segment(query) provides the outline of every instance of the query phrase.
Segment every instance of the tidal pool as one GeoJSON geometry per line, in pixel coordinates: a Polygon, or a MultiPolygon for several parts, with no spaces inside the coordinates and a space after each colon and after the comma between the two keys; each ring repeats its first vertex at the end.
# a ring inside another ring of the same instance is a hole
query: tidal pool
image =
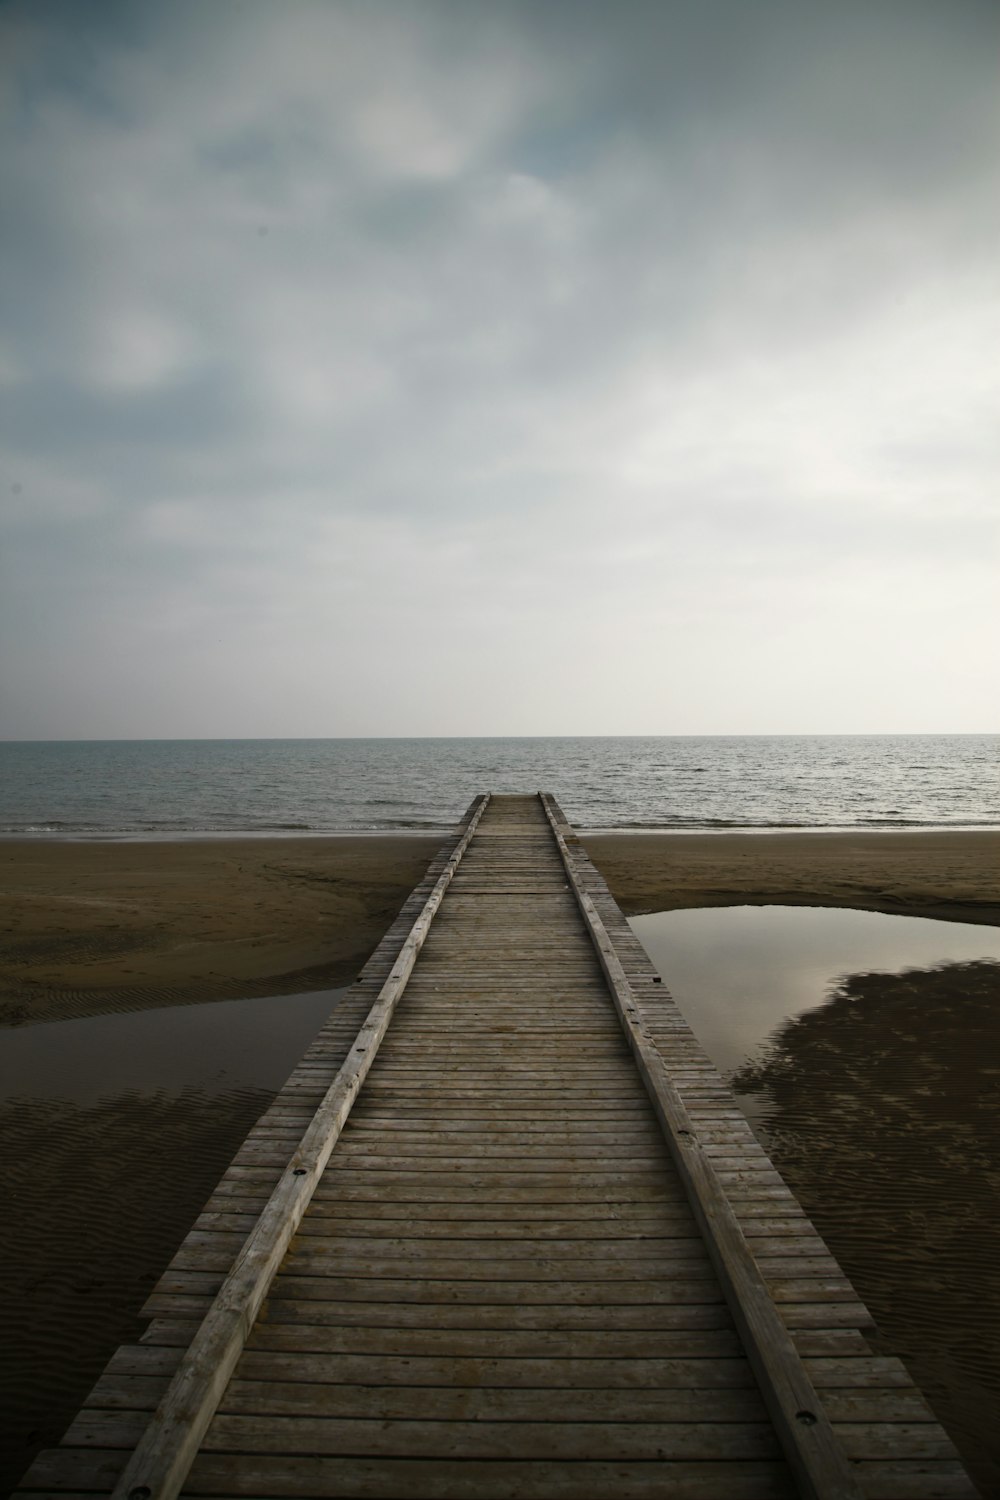
{"type": "Polygon", "coordinates": [[[841,976],[873,970],[891,972],[978,959],[1000,960],[1000,928],[843,909],[790,906],[738,906],[679,910],[630,918],[630,923],[688,1022],[720,1071],[728,1075],[745,1064],[785,1021],[829,1001],[841,976]]]}
{"type": "Polygon", "coordinates": [[[209,1096],[240,1089],[278,1091],[344,990],[337,990],[169,1007],[20,1026],[4,1030],[0,1061],[0,1104],[10,1098],[60,1100],[82,1105],[123,1094],[197,1091],[209,1096]]]}

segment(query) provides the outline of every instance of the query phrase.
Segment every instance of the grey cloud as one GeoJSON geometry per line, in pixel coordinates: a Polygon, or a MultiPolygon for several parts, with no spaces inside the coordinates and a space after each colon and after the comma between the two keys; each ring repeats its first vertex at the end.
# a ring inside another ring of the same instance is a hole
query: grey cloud
{"type": "MultiPolygon", "coordinates": [[[[350,697],[390,659],[392,633],[439,630],[449,598],[461,624],[447,660],[482,651],[504,683],[541,641],[562,653],[575,625],[590,643],[596,617],[618,654],[634,648],[650,667],[662,633],[697,616],[704,640],[731,639],[743,608],[778,630],[784,602],[838,583],[875,607],[871,563],[912,621],[911,581],[940,558],[944,598],[975,594],[995,509],[991,303],[996,294],[999,117],[990,47],[996,9],[983,3],[747,4],[433,3],[53,4],[7,5],[11,119],[2,166],[9,219],[1,277],[11,313],[0,332],[3,463],[12,582],[8,635],[19,725],[32,723],[31,670],[51,684],[58,642],[84,665],[132,623],[162,697],[143,687],[139,647],[125,651],[132,697],[98,694],[109,721],[158,733],[190,683],[177,734],[194,725],[253,733],[251,642],[272,687],[294,656],[299,694],[331,638],[356,641],[362,665],[338,652],[336,677],[350,697]],[[197,643],[210,624],[222,643],[200,668],[197,643]]],[[[584,658],[559,680],[564,728],[590,712],[584,658]]],[[[325,732],[302,697],[297,717],[266,732],[325,732]]],[[[66,723],[101,732],[81,687],[66,723]]],[[[351,726],[389,728],[373,700],[358,706],[351,726]]],[[[699,728],[702,699],[684,676],[693,718],[661,726],[699,728]]],[[[975,599],[953,629],[981,630],[975,599]]],[[[837,651],[831,604],[823,650],[837,651]]]]}

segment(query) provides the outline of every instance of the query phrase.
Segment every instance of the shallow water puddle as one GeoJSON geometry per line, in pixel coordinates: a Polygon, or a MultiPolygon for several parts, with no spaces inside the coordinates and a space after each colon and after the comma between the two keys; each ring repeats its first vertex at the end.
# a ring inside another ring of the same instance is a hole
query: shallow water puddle
{"type": "Polygon", "coordinates": [[[829,1001],[841,976],[875,970],[890,972],[979,959],[1000,959],[1000,928],[846,909],[787,906],[738,906],[680,910],[630,918],[630,924],[693,1030],[719,1070],[726,1075],[745,1064],[784,1022],[829,1001]]]}
{"type": "Polygon", "coordinates": [[[52,1022],[4,1030],[0,1055],[0,1099],[59,1099],[85,1105],[120,1094],[197,1092],[206,1096],[243,1089],[278,1090],[344,991],[335,989],[318,992],[170,1007],[52,1022]]]}

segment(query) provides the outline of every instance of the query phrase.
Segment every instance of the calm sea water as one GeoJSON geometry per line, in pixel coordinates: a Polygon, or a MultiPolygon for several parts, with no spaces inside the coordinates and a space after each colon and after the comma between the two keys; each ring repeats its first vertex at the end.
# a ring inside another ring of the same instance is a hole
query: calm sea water
{"type": "Polygon", "coordinates": [[[454,823],[479,791],[553,791],[572,822],[582,827],[728,828],[1000,826],[1000,736],[644,737],[570,738],[240,740],[0,743],[0,833],[89,837],[300,832],[438,827],[454,823]]]}

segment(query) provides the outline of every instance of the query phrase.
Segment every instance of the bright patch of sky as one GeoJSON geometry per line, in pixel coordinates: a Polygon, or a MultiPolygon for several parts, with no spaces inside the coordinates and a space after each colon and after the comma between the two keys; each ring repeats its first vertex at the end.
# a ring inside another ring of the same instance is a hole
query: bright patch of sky
{"type": "Polygon", "coordinates": [[[262,0],[11,0],[0,8],[0,298],[0,502],[3,560],[0,735],[10,737],[929,731],[987,730],[997,697],[1000,278],[1000,12],[990,0],[617,1],[262,0]]]}

